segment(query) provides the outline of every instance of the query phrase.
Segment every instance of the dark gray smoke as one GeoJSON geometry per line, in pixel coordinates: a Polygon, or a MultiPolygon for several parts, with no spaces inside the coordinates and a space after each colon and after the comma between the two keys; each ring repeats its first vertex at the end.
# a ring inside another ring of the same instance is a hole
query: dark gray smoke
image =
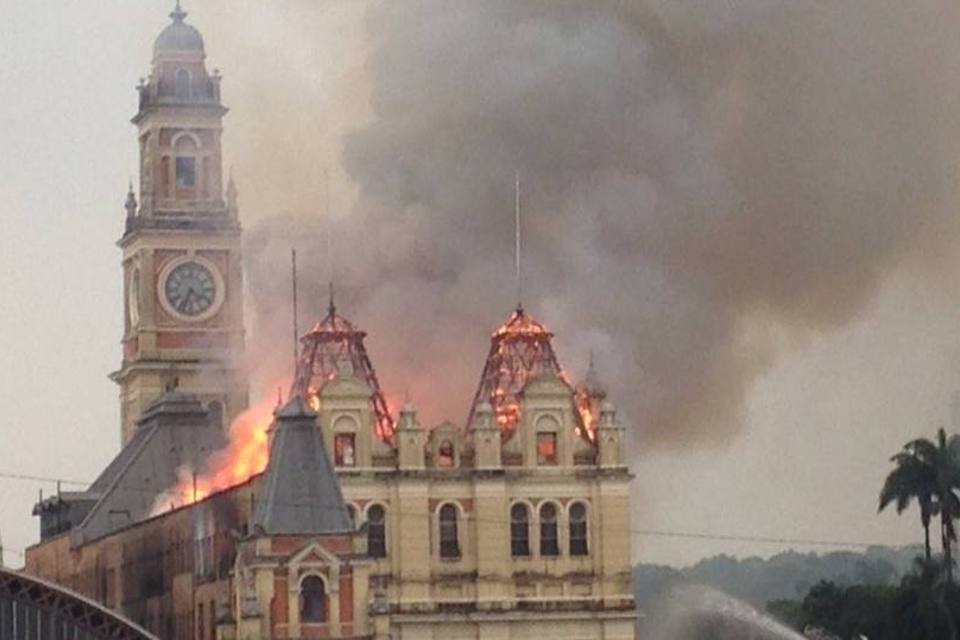
{"type": "MultiPolygon", "coordinates": [[[[894,270],[909,266],[943,274],[957,240],[960,85],[960,22],[955,2],[755,0],[704,1],[412,0],[376,3],[367,12],[372,121],[346,138],[343,162],[362,192],[355,210],[335,231],[341,309],[371,333],[368,348],[394,402],[407,393],[431,422],[446,417],[462,422],[482,364],[488,333],[516,304],[513,276],[513,175],[523,176],[524,306],[556,332],[560,360],[578,376],[592,348],[602,375],[645,445],[723,441],[738,430],[751,386],[785,349],[856,319],[894,270]]],[[[317,219],[288,217],[269,220],[249,233],[250,281],[263,345],[288,334],[284,282],[292,242],[307,256],[313,318],[323,305],[325,234],[317,219]]]]}

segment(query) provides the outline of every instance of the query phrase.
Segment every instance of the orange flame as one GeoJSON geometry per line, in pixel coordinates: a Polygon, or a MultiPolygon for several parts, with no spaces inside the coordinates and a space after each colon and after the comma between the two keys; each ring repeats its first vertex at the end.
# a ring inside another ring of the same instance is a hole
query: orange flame
{"type": "Polygon", "coordinates": [[[202,500],[215,493],[243,483],[265,470],[269,456],[268,431],[272,423],[276,400],[265,399],[239,414],[230,425],[228,446],[210,455],[201,473],[188,466],[180,467],[177,471],[178,483],[157,497],[151,510],[152,516],[202,500]]]}

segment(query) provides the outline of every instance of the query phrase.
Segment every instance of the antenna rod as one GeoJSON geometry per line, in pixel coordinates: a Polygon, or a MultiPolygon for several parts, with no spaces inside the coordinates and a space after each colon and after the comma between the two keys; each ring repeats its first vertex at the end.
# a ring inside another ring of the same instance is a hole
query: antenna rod
{"type": "Polygon", "coordinates": [[[522,311],[522,288],[521,265],[521,207],[520,184],[520,173],[518,169],[515,174],[515,265],[516,277],[517,299],[517,309],[522,311]]]}
{"type": "Polygon", "coordinates": [[[330,203],[329,170],[325,169],[324,173],[325,183],[325,232],[327,267],[327,272],[330,295],[330,308],[333,309],[333,299],[334,265],[332,245],[332,219],[330,203]]]}
{"type": "Polygon", "coordinates": [[[295,248],[291,248],[292,284],[292,309],[293,337],[294,375],[296,375],[296,371],[298,359],[298,343],[299,339],[298,318],[297,283],[297,273],[296,252],[295,248]]]}

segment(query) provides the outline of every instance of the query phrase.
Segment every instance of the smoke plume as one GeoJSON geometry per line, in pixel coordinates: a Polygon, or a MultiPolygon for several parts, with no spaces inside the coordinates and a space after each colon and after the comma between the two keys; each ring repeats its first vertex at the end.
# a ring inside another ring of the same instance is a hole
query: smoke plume
{"type": "MultiPolygon", "coordinates": [[[[601,376],[644,446],[721,442],[738,432],[751,386],[786,350],[859,317],[891,274],[908,267],[939,278],[952,263],[957,236],[960,81],[957,4],[952,2],[744,0],[727,2],[514,0],[372,3],[365,16],[369,122],[343,136],[342,164],[360,190],[354,208],[333,227],[338,308],[369,333],[368,348],[392,404],[409,395],[430,424],[445,417],[463,423],[492,330],[517,303],[513,269],[513,176],[522,175],[524,306],[556,333],[560,360],[578,377],[592,349],[601,376]]],[[[291,244],[303,255],[304,317],[318,318],[325,303],[326,226],[318,217],[290,215],[269,218],[248,230],[247,256],[256,327],[252,350],[257,358],[289,340],[287,269],[291,244]]],[[[289,163],[307,161],[291,153],[289,163]]]]}

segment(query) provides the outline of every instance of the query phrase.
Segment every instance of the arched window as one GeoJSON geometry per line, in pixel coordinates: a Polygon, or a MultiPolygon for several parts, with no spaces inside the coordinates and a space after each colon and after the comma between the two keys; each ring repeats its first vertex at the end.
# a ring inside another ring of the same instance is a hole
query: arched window
{"type": "Polygon", "coordinates": [[[352,467],[356,465],[355,446],[355,433],[336,433],[334,437],[334,461],[336,466],[348,467],[352,467]]]}
{"type": "Polygon", "coordinates": [[[556,506],[552,503],[545,503],[540,508],[539,514],[540,518],[540,556],[559,556],[559,551],[558,538],[557,511],[556,506]]]}
{"type": "Polygon", "coordinates": [[[300,591],[300,617],[302,622],[309,623],[321,623],[326,621],[326,600],[325,587],[322,579],[316,576],[308,576],[301,582],[300,591]]]}
{"type": "Polygon", "coordinates": [[[530,556],[529,531],[529,511],[527,506],[522,503],[517,503],[512,506],[510,513],[511,521],[510,529],[511,541],[511,554],[515,557],[530,556]]]}
{"type": "Polygon", "coordinates": [[[178,189],[192,189],[196,187],[197,183],[197,163],[196,158],[199,148],[195,140],[189,135],[181,135],[176,138],[175,145],[175,184],[178,189]]]}
{"type": "Polygon", "coordinates": [[[178,69],[175,78],[175,95],[177,99],[189,99],[191,91],[190,90],[190,74],[184,69],[178,69]]]}
{"type": "Polygon", "coordinates": [[[378,504],[370,506],[367,512],[367,525],[368,555],[373,558],[384,558],[386,555],[385,508],[378,504]]]}
{"type": "Polygon", "coordinates": [[[588,534],[587,509],[583,503],[577,502],[570,506],[569,513],[569,548],[571,556],[583,556],[588,554],[588,534]]]}
{"type": "Polygon", "coordinates": [[[439,511],[440,558],[459,558],[461,554],[460,552],[458,528],[458,512],[457,507],[452,504],[444,504],[439,511]]]}
{"type": "Polygon", "coordinates": [[[454,466],[455,462],[455,449],[453,444],[450,440],[445,440],[440,443],[438,450],[438,466],[440,467],[449,468],[454,466]]]}

